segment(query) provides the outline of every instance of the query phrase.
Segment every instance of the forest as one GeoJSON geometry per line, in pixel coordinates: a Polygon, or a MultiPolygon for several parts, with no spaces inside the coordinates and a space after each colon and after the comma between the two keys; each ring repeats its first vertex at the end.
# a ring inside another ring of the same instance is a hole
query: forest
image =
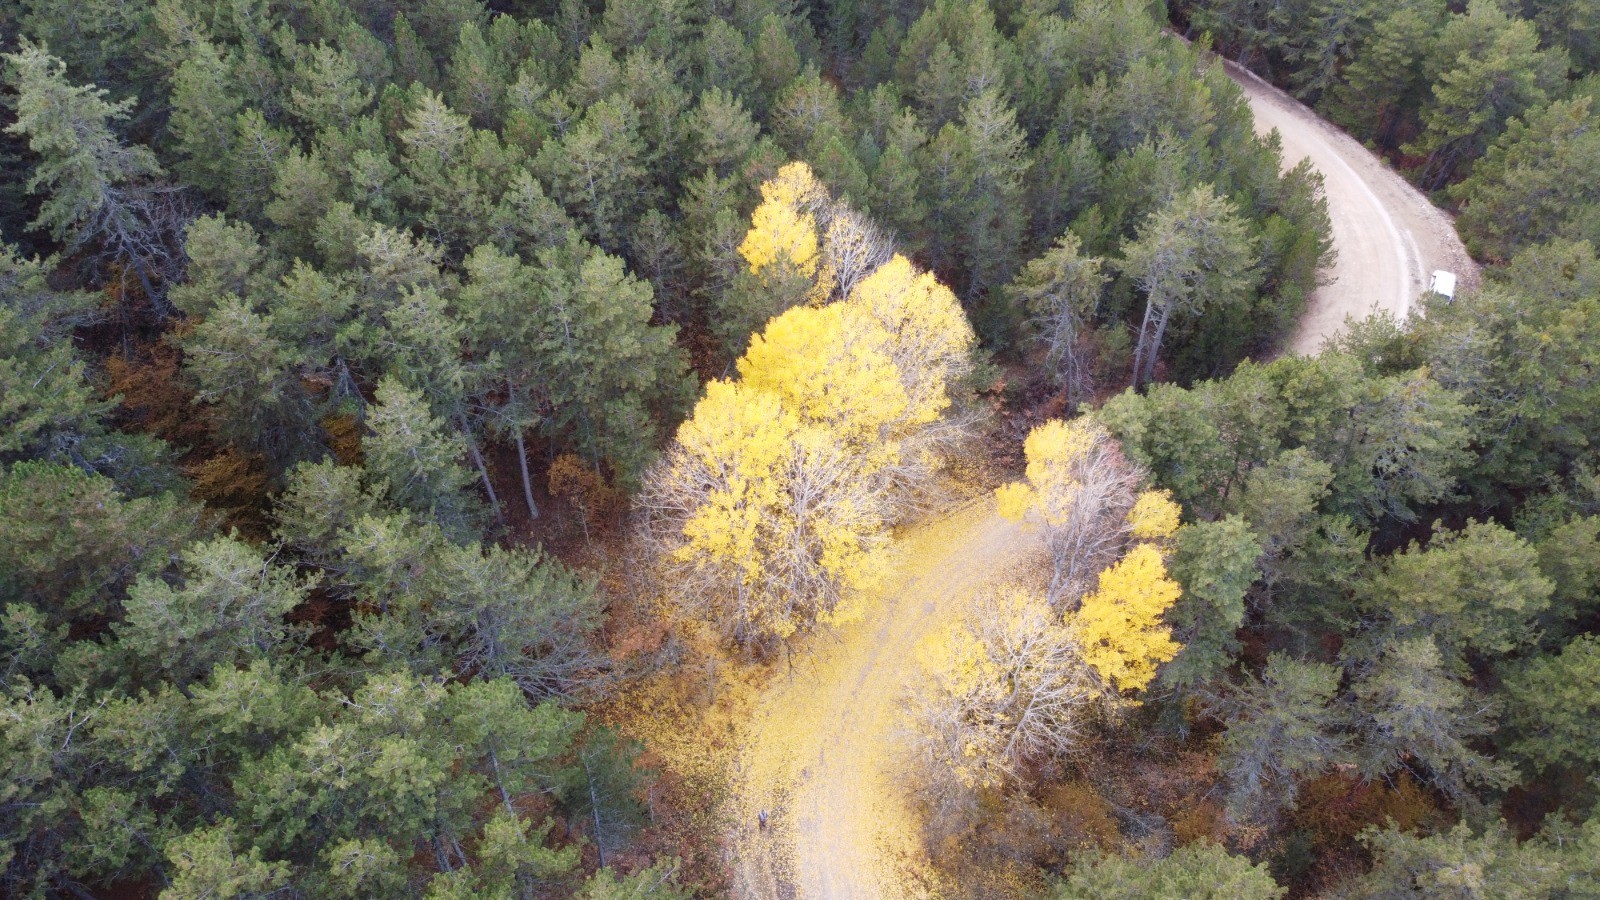
{"type": "Polygon", "coordinates": [[[1584,0],[771,0],[17,0],[0,5],[0,896],[24,898],[639,898],[868,896],[1070,898],[1600,898],[1600,108],[1600,2],[1584,0]],[[1322,175],[1261,132],[1222,58],[1247,66],[1361,141],[1446,211],[1484,273],[1452,298],[1427,293],[1409,315],[1352,319],[1313,356],[1285,349],[1339,254],[1322,175]]]}

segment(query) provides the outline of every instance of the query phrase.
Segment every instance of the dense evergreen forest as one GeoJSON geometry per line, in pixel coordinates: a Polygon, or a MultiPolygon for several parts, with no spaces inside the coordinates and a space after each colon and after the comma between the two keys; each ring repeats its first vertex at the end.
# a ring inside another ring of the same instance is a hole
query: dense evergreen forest
{"type": "Polygon", "coordinates": [[[1039,584],[996,592],[983,613],[931,642],[924,683],[906,694],[917,840],[954,897],[1600,897],[1600,389],[1599,7],[1563,2],[1195,2],[1166,7],[1123,0],[26,0],[0,5],[0,895],[22,897],[698,897],[735,891],[710,761],[729,737],[727,684],[782,677],[807,637],[858,618],[893,566],[896,531],[998,487],[999,513],[1033,523],[1047,549],[1039,584]],[[1213,54],[1243,59],[1379,149],[1458,216],[1463,239],[1489,266],[1482,290],[1356,325],[1317,357],[1279,355],[1332,251],[1320,176],[1282,160],[1213,54]],[[641,723],[680,709],[693,726],[666,735],[641,723]]]}

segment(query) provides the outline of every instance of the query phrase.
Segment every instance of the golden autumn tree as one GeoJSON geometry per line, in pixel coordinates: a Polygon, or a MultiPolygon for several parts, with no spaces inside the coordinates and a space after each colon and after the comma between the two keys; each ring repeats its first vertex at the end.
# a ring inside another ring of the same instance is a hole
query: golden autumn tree
{"type": "Polygon", "coordinates": [[[814,621],[848,619],[852,598],[873,584],[884,568],[881,552],[886,542],[879,500],[868,490],[852,455],[824,428],[805,424],[774,394],[729,381],[713,381],[644,490],[640,501],[674,582],[671,600],[680,616],[697,616],[748,649],[787,637],[814,621]]]}
{"type": "Polygon", "coordinates": [[[738,250],[762,285],[769,289],[790,288],[797,283],[805,283],[805,299],[810,302],[824,302],[833,289],[833,279],[823,261],[823,251],[817,213],[826,211],[832,200],[805,162],[793,162],[781,168],[775,177],[761,185],[762,201],[752,213],[751,226],[738,250]]]}
{"type": "Polygon", "coordinates": [[[1144,690],[1154,678],[1157,666],[1174,658],[1180,648],[1163,617],[1181,595],[1180,585],[1167,574],[1167,557],[1180,524],[1181,509],[1166,490],[1141,491],[1125,516],[1126,533],[1133,544],[1122,558],[1099,574],[1097,589],[1084,597],[1078,609],[1067,618],[1086,660],[1107,687],[1120,692],[1144,690]]]}
{"type": "Polygon", "coordinates": [[[837,435],[864,454],[879,455],[892,436],[886,431],[905,416],[908,400],[896,365],[884,351],[887,340],[877,323],[849,305],[834,304],[820,308],[802,307],[789,310],[771,321],[763,332],[752,337],[748,351],[736,364],[745,386],[781,397],[787,407],[806,421],[828,427],[837,435]]]}
{"type": "Polygon", "coordinates": [[[955,296],[929,273],[918,273],[904,257],[896,256],[860,282],[847,299],[824,307],[792,309],[774,319],[763,332],[755,336],[737,367],[745,383],[780,394],[802,418],[829,425],[864,449],[874,443],[883,453],[875,453],[878,470],[909,462],[924,451],[936,426],[950,424],[951,386],[971,372],[975,336],[955,296]]]}
{"type": "Polygon", "coordinates": [[[1034,591],[1015,585],[1005,586],[980,600],[964,617],[926,637],[918,647],[919,676],[905,691],[912,746],[922,760],[916,783],[924,799],[941,806],[974,790],[995,788],[1022,771],[1026,762],[1058,757],[1073,750],[1094,716],[1130,702],[1123,694],[1147,688],[1159,664],[1173,658],[1179,647],[1160,618],[1179,596],[1179,586],[1167,576],[1160,546],[1142,541],[1100,576],[1099,589],[1085,597],[1078,610],[1063,615],[1034,591]]]}
{"type": "Polygon", "coordinates": [[[1181,507],[1173,500],[1170,490],[1146,490],[1139,494],[1127,515],[1126,522],[1130,536],[1137,540],[1150,541],[1166,546],[1175,535],[1181,524],[1181,507]]]}
{"type": "Polygon", "coordinates": [[[1158,665],[1174,658],[1180,648],[1162,617],[1181,595],[1180,585],[1169,577],[1161,550],[1153,543],[1138,543],[1120,560],[1100,574],[1098,589],[1084,598],[1078,610],[1067,618],[1082,649],[1083,658],[1109,688],[1119,691],[1142,691],[1153,679],[1158,665]]]}
{"type": "Polygon", "coordinates": [[[953,292],[894,252],[872,222],[830,198],[804,163],[791,163],[762,187],[762,201],[739,252],[750,265],[750,280],[784,272],[808,279],[811,304],[783,306],[753,335],[736,363],[739,381],[715,381],[647,481],[638,501],[645,535],[667,571],[667,598],[679,622],[703,621],[746,650],[761,650],[814,624],[850,619],[883,573],[889,525],[963,431],[963,416],[953,416],[955,385],[970,372],[976,337],[953,292]],[[824,304],[834,291],[834,265],[848,275],[846,298],[824,304]],[[827,245],[818,244],[818,219],[829,224],[827,245]]]}
{"type": "MultiPolygon", "coordinates": [[[[762,649],[817,622],[838,622],[854,615],[858,601],[883,573],[889,523],[915,486],[927,479],[962,420],[951,416],[953,385],[970,371],[975,336],[954,295],[929,274],[917,272],[903,257],[891,255],[869,275],[853,275],[854,290],[838,302],[785,309],[766,323],[737,362],[738,381],[714,381],[660,464],[650,473],[639,501],[645,533],[665,567],[667,595],[680,622],[706,621],[746,649],[762,649]]],[[[763,188],[765,206],[787,208],[802,225],[821,206],[829,206],[836,222],[849,210],[830,201],[803,165],[786,167],[763,188]]],[[[741,250],[757,272],[769,265],[808,265],[810,242],[782,240],[784,216],[769,209],[741,250]]],[[[856,265],[872,255],[858,247],[856,265]]]]}
{"type": "Polygon", "coordinates": [[[829,300],[835,288],[824,236],[835,204],[805,162],[794,162],[783,167],[761,186],[762,199],[751,215],[750,226],[729,259],[724,284],[712,294],[713,307],[710,326],[731,358],[741,354],[751,334],[772,318],[797,305],[819,305],[829,300]]]}
{"type": "Polygon", "coordinates": [[[932,633],[917,646],[918,675],[904,690],[910,742],[920,764],[910,772],[914,796],[925,808],[930,826],[956,836],[975,826],[975,814],[992,794],[1029,773],[1030,766],[1074,751],[1089,722],[1138,702],[1128,695],[1149,687],[1159,665],[1175,657],[1180,648],[1163,618],[1182,591],[1166,572],[1166,557],[1180,524],[1181,510],[1166,491],[1139,491],[1142,473],[1125,459],[1105,428],[1086,418],[1042,423],[1025,441],[1026,479],[1000,488],[996,501],[1003,515],[1042,527],[1050,555],[1050,591],[1010,584],[982,598],[958,620],[932,633]]]}
{"type": "Polygon", "coordinates": [[[1089,708],[1101,691],[1084,666],[1070,630],[1042,598],[1019,586],[1006,586],[983,598],[966,617],[928,636],[916,651],[923,676],[908,696],[915,745],[922,756],[926,773],[951,777],[963,788],[994,787],[1026,758],[1055,755],[1070,750],[1079,738],[1089,708]]]}
{"type": "Polygon", "coordinates": [[[1043,529],[1052,567],[1046,595],[1052,604],[1070,607],[1089,589],[1093,577],[1120,554],[1128,537],[1128,513],[1134,508],[1140,473],[1129,463],[1108,431],[1087,416],[1070,421],[1050,420],[1035,428],[1025,440],[1026,480],[1004,485],[996,491],[1000,513],[1010,519],[1036,521],[1043,529]]]}
{"type": "MultiPolygon", "coordinates": [[[[1179,647],[1161,618],[1180,595],[1179,585],[1167,576],[1164,553],[1178,527],[1180,510],[1165,491],[1145,491],[1124,512],[1125,533],[1134,543],[1124,556],[1099,574],[1098,589],[1084,597],[1076,610],[1063,614],[1036,592],[1011,584],[982,599],[965,617],[925,638],[917,652],[923,678],[907,693],[915,743],[930,773],[950,776],[963,789],[993,787],[1027,759],[1054,756],[1070,751],[1080,736],[1084,722],[1104,700],[1114,706],[1127,701],[1118,694],[1145,689],[1154,677],[1156,666],[1173,658],[1179,647]]],[[[940,791],[939,777],[925,778],[924,787],[940,791]]]]}
{"type": "Polygon", "coordinates": [[[975,335],[956,296],[929,272],[918,272],[904,256],[895,255],[855,285],[844,302],[878,327],[876,333],[882,342],[880,349],[894,364],[907,399],[906,418],[908,424],[922,425],[936,422],[951,404],[950,387],[971,372],[975,335]]]}
{"type": "Polygon", "coordinates": [[[933,486],[933,477],[947,459],[959,452],[971,433],[972,414],[956,405],[956,386],[971,373],[976,337],[956,296],[930,273],[917,271],[904,256],[895,255],[861,280],[837,306],[845,308],[857,329],[892,365],[906,401],[898,416],[881,424],[883,453],[876,460],[874,472],[886,491],[908,504],[933,486]]]}
{"type": "Polygon", "coordinates": [[[1123,455],[1105,428],[1087,416],[1068,422],[1053,419],[1034,429],[1025,441],[1026,479],[1000,487],[996,495],[1001,514],[1011,519],[1037,521],[1044,530],[1052,568],[1046,598],[1063,608],[1083,660],[1111,691],[1143,690],[1154,676],[1156,666],[1175,657],[1178,647],[1162,617],[1182,593],[1166,570],[1166,553],[1180,524],[1181,510],[1166,491],[1137,491],[1142,475],[1123,455]]]}

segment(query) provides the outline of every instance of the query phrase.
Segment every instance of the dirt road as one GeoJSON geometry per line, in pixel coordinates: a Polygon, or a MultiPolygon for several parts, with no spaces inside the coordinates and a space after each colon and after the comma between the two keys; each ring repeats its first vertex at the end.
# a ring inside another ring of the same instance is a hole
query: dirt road
{"type": "Polygon", "coordinates": [[[961,611],[982,591],[1027,563],[1038,547],[1038,536],[997,516],[991,496],[985,496],[950,516],[910,529],[897,540],[899,577],[881,602],[872,604],[866,620],[815,637],[795,653],[793,674],[777,678],[749,727],[731,812],[736,896],[748,898],[894,898],[920,895],[921,853],[915,842],[918,829],[895,788],[900,745],[899,699],[908,678],[915,677],[914,651],[923,637],[961,611]],[[757,824],[761,810],[769,812],[766,829],[757,824]]]}
{"type": "Polygon", "coordinates": [[[1276,128],[1282,137],[1285,167],[1291,167],[1307,157],[1324,177],[1337,260],[1324,277],[1326,283],[1315,292],[1290,347],[1297,353],[1315,353],[1326,339],[1339,333],[1347,316],[1361,318],[1383,309],[1403,319],[1428,284],[1432,270],[1452,270],[1460,279],[1458,290],[1478,285],[1479,271],[1457,236],[1452,219],[1352,137],[1324,121],[1293,98],[1232,63],[1225,63],[1228,72],[1247,94],[1259,134],[1276,128]]]}

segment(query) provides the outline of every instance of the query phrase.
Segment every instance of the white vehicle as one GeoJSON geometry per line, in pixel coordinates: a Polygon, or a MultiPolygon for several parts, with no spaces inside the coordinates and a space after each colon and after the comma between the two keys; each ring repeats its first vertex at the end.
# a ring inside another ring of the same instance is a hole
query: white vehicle
{"type": "Polygon", "coordinates": [[[1442,270],[1436,270],[1432,274],[1429,290],[1442,296],[1447,300],[1453,300],[1457,279],[1454,273],[1442,270]]]}

